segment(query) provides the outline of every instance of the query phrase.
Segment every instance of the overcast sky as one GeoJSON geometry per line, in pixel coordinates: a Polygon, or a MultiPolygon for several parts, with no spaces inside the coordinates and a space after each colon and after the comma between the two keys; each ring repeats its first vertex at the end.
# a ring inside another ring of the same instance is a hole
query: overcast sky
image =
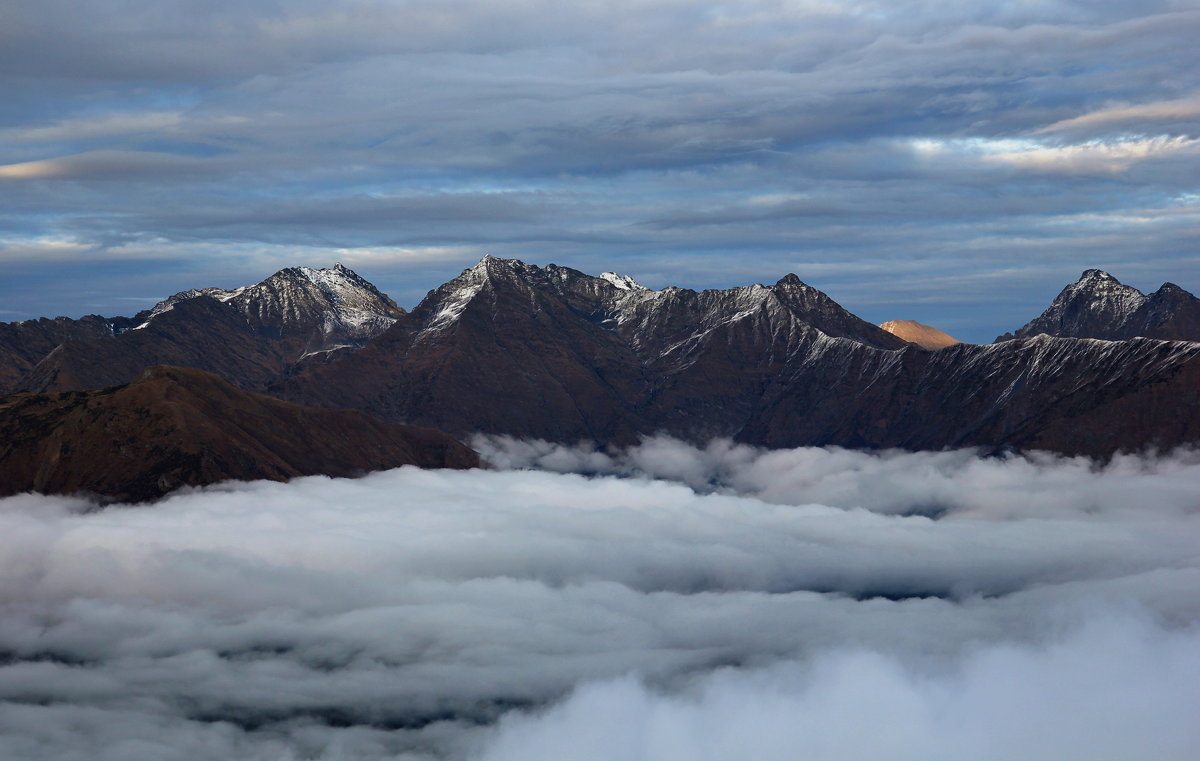
{"type": "Polygon", "coordinates": [[[0,320],[59,314],[130,314],[177,290],[255,283],[282,266],[348,264],[407,306],[485,254],[630,274],[650,286],[726,287],[796,274],[866,319],[916,318],[969,340],[988,340],[1029,320],[1086,267],[1100,267],[1146,291],[1168,280],[1200,291],[1200,9],[1193,0],[977,3],[807,0],[560,2],[549,0],[294,0],[109,0],[101,4],[45,0],[0,7],[0,320]]]}

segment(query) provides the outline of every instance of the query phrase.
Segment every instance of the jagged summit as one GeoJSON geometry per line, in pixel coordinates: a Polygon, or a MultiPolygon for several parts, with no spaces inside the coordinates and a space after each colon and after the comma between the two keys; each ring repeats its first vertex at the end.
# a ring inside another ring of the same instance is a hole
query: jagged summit
{"type": "Polygon", "coordinates": [[[410,328],[424,341],[442,335],[460,320],[472,318],[473,305],[479,320],[496,321],[500,304],[507,304],[514,314],[550,314],[557,308],[548,299],[588,319],[637,351],[672,346],[677,356],[684,348],[701,344],[714,329],[736,323],[754,324],[767,333],[797,334],[807,332],[857,341],[885,349],[902,348],[904,342],[851,314],[825,294],[790,273],[771,286],[756,285],[698,291],[672,286],[652,291],[630,277],[607,271],[596,277],[574,269],[553,264],[542,267],[517,260],[486,256],[458,277],[432,292],[413,310],[410,328]]]}
{"type": "Polygon", "coordinates": [[[211,288],[193,289],[173,295],[141,315],[142,321],[135,329],[144,329],[155,319],[181,302],[205,296],[227,304],[263,328],[281,335],[302,338],[306,343],[305,350],[320,351],[334,346],[360,344],[386,330],[405,311],[373,285],[339,262],[331,268],[321,269],[302,266],[283,268],[258,284],[231,289],[211,288]]]}
{"type": "Polygon", "coordinates": [[[1043,333],[1053,336],[1113,340],[1123,340],[1139,336],[1175,340],[1200,340],[1200,301],[1177,285],[1166,283],[1150,296],[1137,289],[1121,283],[1117,278],[1100,269],[1087,269],[1077,281],[1064,288],[1047,309],[1038,317],[1013,333],[998,337],[997,341],[1028,337],[1043,333]]]}
{"type": "Polygon", "coordinates": [[[599,277],[621,290],[632,291],[636,291],[641,290],[646,291],[651,290],[631,277],[623,275],[611,271],[601,273],[599,277]]]}

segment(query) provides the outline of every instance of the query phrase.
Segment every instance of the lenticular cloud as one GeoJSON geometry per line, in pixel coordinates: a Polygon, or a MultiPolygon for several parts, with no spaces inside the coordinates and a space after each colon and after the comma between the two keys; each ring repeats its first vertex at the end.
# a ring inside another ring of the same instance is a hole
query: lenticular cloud
{"type": "Polygon", "coordinates": [[[820,449],[767,452],[716,442],[703,449],[655,438],[623,453],[504,440],[477,442],[499,470],[462,472],[398,469],[353,480],[317,478],[226,485],[176,494],[152,506],[94,509],[85,501],[28,495],[0,501],[0,652],[0,757],[62,759],[693,759],[1188,758],[1200,740],[1193,717],[1200,695],[1200,459],[1190,453],[1096,463],[1060,458],[980,459],[969,452],[872,454],[820,449]]]}

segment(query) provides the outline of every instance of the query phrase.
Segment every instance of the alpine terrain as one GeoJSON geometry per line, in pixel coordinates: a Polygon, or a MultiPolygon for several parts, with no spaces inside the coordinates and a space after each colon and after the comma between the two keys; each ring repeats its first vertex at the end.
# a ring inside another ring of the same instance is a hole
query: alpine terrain
{"type": "Polygon", "coordinates": [[[487,257],[435,291],[363,349],[307,359],[270,392],[306,404],[359,409],[384,419],[438,428],[460,436],[481,432],[572,442],[584,439],[620,444],[659,430],[694,442],[720,436],[771,447],[826,445],[928,449],[961,446],[1035,448],[1090,455],[1200,441],[1200,343],[1141,339],[1116,342],[1040,336],[984,346],[957,344],[932,353],[858,318],[791,274],[774,283],[700,292],[672,287],[653,291],[612,272],[596,277],[568,268],[487,257]]]}
{"type": "Polygon", "coordinates": [[[957,339],[936,328],[911,320],[890,320],[880,325],[881,328],[909,342],[926,349],[935,350],[959,343],[957,339]]]}
{"type": "Polygon", "coordinates": [[[1013,333],[999,336],[997,342],[1043,334],[1066,337],[1122,340],[1138,337],[1195,341],[1200,340],[1200,300],[1174,283],[1165,283],[1154,293],[1147,295],[1132,287],[1122,284],[1109,273],[1096,269],[1089,269],[1074,283],[1066,287],[1041,315],[1013,333]]]}
{"type": "Polygon", "coordinates": [[[56,391],[97,388],[129,382],[150,364],[169,364],[209,370],[244,388],[262,389],[304,356],[363,344],[392,325],[405,311],[353,271],[338,264],[331,269],[286,268],[257,284],[230,290],[206,288],[180,292],[132,318],[89,318],[28,321],[0,326],[1,390],[56,391]]]}

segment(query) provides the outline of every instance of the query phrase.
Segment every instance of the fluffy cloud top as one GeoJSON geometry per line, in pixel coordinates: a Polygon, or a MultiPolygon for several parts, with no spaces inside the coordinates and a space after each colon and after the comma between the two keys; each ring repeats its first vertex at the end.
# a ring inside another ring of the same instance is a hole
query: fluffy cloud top
{"type": "Polygon", "coordinates": [[[828,449],[761,453],[718,442],[703,450],[655,439],[625,454],[494,442],[492,458],[591,471],[591,475],[522,470],[434,472],[406,468],[357,479],[238,484],[180,493],[152,506],[91,511],[86,502],[36,496],[0,500],[0,652],[0,756],[75,759],[206,759],[561,758],[565,742],[579,758],[693,758],[702,745],[710,758],[789,758],[801,747],[813,758],[1090,758],[1118,747],[1148,759],[1185,759],[1198,738],[1191,715],[1200,664],[1199,464],[1194,456],[1118,461],[1105,468],[1071,460],[980,460],[967,453],[869,455],[828,449]]]}

